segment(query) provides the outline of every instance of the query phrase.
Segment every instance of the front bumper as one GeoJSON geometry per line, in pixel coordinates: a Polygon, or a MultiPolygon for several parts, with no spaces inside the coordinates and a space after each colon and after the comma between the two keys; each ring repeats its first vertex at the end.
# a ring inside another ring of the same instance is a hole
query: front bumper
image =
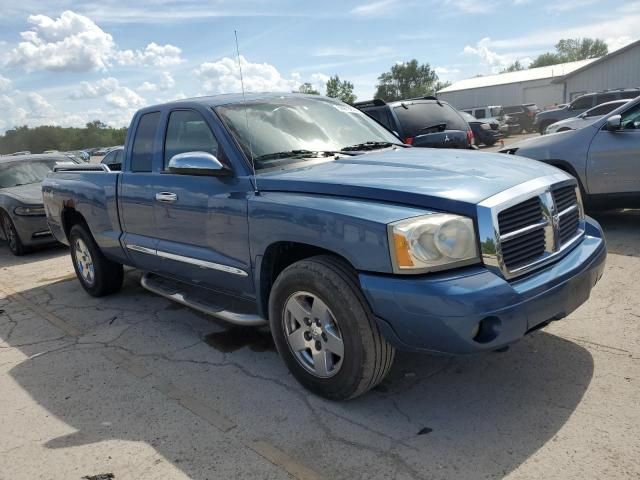
{"type": "Polygon", "coordinates": [[[28,216],[12,215],[12,219],[22,243],[26,246],[31,246],[42,245],[56,242],[56,240],[53,236],[49,227],[46,216],[28,216]]]}
{"type": "Polygon", "coordinates": [[[595,221],[588,219],[585,237],[575,248],[555,263],[522,278],[510,282],[480,266],[434,275],[415,277],[387,276],[361,273],[358,278],[384,337],[397,348],[403,350],[447,354],[467,354],[498,349],[514,342],[548,322],[568,315],[588,299],[592,288],[602,275],[606,257],[606,246],[601,229],[595,221]],[[487,327],[489,335],[482,334],[487,327]]]}

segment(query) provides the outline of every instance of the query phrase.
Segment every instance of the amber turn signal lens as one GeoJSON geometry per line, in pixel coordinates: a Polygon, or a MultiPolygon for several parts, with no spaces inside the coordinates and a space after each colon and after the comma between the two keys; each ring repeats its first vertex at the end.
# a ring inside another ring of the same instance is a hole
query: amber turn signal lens
{"type": "Polygon", "coordinates": [[[409,249],[409,245],[406,238],[402,235],[396,233],[394,236],[394,242],[395,248],[396,260],[398,267],[413,267],[414,264],[410,256],[409,249]]]}

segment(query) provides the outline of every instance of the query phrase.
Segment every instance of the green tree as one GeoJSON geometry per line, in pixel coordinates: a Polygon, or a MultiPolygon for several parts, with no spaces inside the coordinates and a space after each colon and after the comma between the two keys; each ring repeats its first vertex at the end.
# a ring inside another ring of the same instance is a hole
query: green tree
{"type": "Polygon", "coordinates": [[[604,56],[608,53],[608,46],[602,39],[582,38],[576,38],[574,39],[561,39],[555,46],[556,51],[544,53],[538,56],[531,64],[528,68],[533,68],[552,65],[562,63],[582,60],[604,56]]]}
{"type": "Polygon", "coordinates": [[[500,73],[505,73],[514,72],[518,71],[525,70],[525,67],[521,64],[519,60],[517,60],[511,64],[506,68],[501,71],[500,73]]]}
{"type": "Polygon", "coordinates": [[[353,92],[354,86],[351,82],[344,80],[342,82],[337,74],[329,79],[326,84],[326,96],[333,98],[336,98],[348,104],[353,104],[357,98],[353,92]]]}
{"type": "Polygon", "coordinates": [[[438,76],[428,63],[421,65],[414,59],[406,63],[397,64],[393,65],[390,71],[381,74],[378,78],[378,82],[375,97],[387,101],[394,101],[408,98],[412,98],[435,94],[439,89],[444,88],[444,83],[439,82],[438,76]]]}
{"type": "Polygon", "coordinates": [[[4,154],[26,150],[36,153],[40,153],[45,150],[54,150],[65,151],[93,147],[113,146],[123,144],[126,136],[127,128],[112,128],[97,120],[87,124],[84,128],[52,126],[48,125],[32,128],[25,126],[20,126],[6,131],[4,135],[0,135],[0,154],[4,154]]]}
{"type": "Polygon", "coordinates": [[[313,87],[311,83],[307,82],[306,82],[301,85],[300,85],[298,89],[298,93],[300,93],[318,95],[321,93],[313,87]]]}

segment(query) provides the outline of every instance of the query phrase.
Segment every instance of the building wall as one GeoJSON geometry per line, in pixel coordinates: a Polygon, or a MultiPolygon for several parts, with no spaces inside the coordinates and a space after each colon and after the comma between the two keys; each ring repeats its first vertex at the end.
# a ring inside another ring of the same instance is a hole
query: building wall
{"type": "Polygon", "coordinates": [[[591,66],[585,70],[569,77],[566,81],[566,101],[570,101],[581,94],[600,90],[621,88],[640,87],[640,45],[638,45],[595,65],[591,66]]]}
{"type": "Polygon", "coordinates": [[[536,103],[540,108],[558,103],[563,103],[564,89],[563,84],[552,84],[550,78],[538,80],[470,89],[439,93],[438,98],[448,102],[458,109],[466,109],[478,106],[497,105],[507,106],[528,103],[536,103]]]}

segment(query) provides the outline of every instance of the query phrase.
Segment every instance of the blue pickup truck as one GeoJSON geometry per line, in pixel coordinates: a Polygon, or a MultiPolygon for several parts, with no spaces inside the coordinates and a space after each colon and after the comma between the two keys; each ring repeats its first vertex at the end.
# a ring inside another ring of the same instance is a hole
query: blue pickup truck
{"type": "Polygon", "coordinates": [[[122,285],[124,264],[144,271],[141,284],[150,291],[237,325],[269,325],[278,351],[296,379],[313,392],[332,399],[347,399],[360,395],[381,382],[391,367],[395,349],[453,355],[499,350],[552,321],[565,317],[585,301],[604,270],[606,251],[602,230],[595,221],[585,215],[576,179],[554,167],[519,157],[469,151],[413,148],[398,142],[396,137],[356,108],[316,95],[278,94],[225,95],[184,100],[145,108],[136,113],[129,129],[122,165],[58,166],[43,182],[43,198],[49,225],[57,240],[68,244],[79,281],[90,295],[100,296],[116,292],[122,285]]]}

